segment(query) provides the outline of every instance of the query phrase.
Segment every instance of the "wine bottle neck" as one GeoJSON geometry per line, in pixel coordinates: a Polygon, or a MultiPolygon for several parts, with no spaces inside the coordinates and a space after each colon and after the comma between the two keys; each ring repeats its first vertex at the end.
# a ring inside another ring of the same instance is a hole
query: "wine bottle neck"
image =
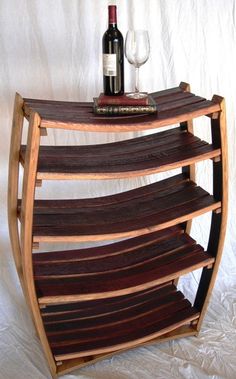
{"type": "Polygon", "coordinates": [[[117,28],[117,24],[113,23],[109,23],[108,28],[111,29],[111,28],[116,29],[117,28]]]}
{"type": "Polygon", "coordinates": [[[108,6],[108,22],[109,28],[112,27],[112,28],[116,28],[117,26],[117,19],[116,6],[108,6]]]}

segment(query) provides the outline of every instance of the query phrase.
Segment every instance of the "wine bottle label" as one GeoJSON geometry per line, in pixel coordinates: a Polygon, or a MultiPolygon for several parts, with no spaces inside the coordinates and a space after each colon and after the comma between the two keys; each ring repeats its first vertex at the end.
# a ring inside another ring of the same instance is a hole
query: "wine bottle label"
{"type": "Polygon", "coordinates": [[[116,54],[103,54],[103,75],[106,76],[115,76],[117,75],[116,71],[116,54]]]}

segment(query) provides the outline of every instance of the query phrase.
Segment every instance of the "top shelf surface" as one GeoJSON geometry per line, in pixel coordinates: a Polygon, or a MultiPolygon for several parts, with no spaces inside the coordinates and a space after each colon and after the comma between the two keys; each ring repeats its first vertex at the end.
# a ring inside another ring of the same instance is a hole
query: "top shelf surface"
{"type": "Polygon", "coordinates": [[[210,101],[183,90],[180,86],[166,90],[155,92],[151,94],[157,103],[157,114],[151,115],[133,115],[111,116],[95,115],[93,112],[93,102],[74,102],[46,100],[38,100],[25,98],[23,106],[25,117],[29,118],[31,112],[36,112],[40,115],[41,121],[40,127],[48,128],[69,129],[102,132],[115,132],[153,129],[156,128],[190,120],[190,119],[220,111],[220,104],[213,101],[210,101]]]}

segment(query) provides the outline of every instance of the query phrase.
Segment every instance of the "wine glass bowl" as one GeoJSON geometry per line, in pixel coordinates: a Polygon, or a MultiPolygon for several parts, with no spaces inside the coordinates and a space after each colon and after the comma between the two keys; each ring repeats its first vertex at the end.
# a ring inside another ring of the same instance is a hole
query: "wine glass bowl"
{"type": "Polygon", "coordinates": [[[135,92],[127,95],[128,96],[137,99],[142,98],[148,95],[139,92],[139,67],[145,63],[148,60],[150,52],[150,47],[148,31],[144,30],[129,30],[127,33],[125,43],[125,55],[129,63],[135,67],[135,92]]]}

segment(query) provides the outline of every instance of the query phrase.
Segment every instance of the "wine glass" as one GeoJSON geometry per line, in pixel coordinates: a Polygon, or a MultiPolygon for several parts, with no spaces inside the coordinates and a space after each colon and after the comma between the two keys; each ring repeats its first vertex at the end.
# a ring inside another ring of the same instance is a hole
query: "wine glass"
{"type": "Polygon", "coordinates": [[[147,94],[139,92],[139,67],[145,63],[148,60],[150,52],[150,47],[148,31],[144,30],[129,30],[127,33],[125,43],[125,54],[127,59],[130,64],[134,65],[135,69],[135,92],[127,95],[132,98],[138,99],[143,98],[147,96],[147,94]]]}

